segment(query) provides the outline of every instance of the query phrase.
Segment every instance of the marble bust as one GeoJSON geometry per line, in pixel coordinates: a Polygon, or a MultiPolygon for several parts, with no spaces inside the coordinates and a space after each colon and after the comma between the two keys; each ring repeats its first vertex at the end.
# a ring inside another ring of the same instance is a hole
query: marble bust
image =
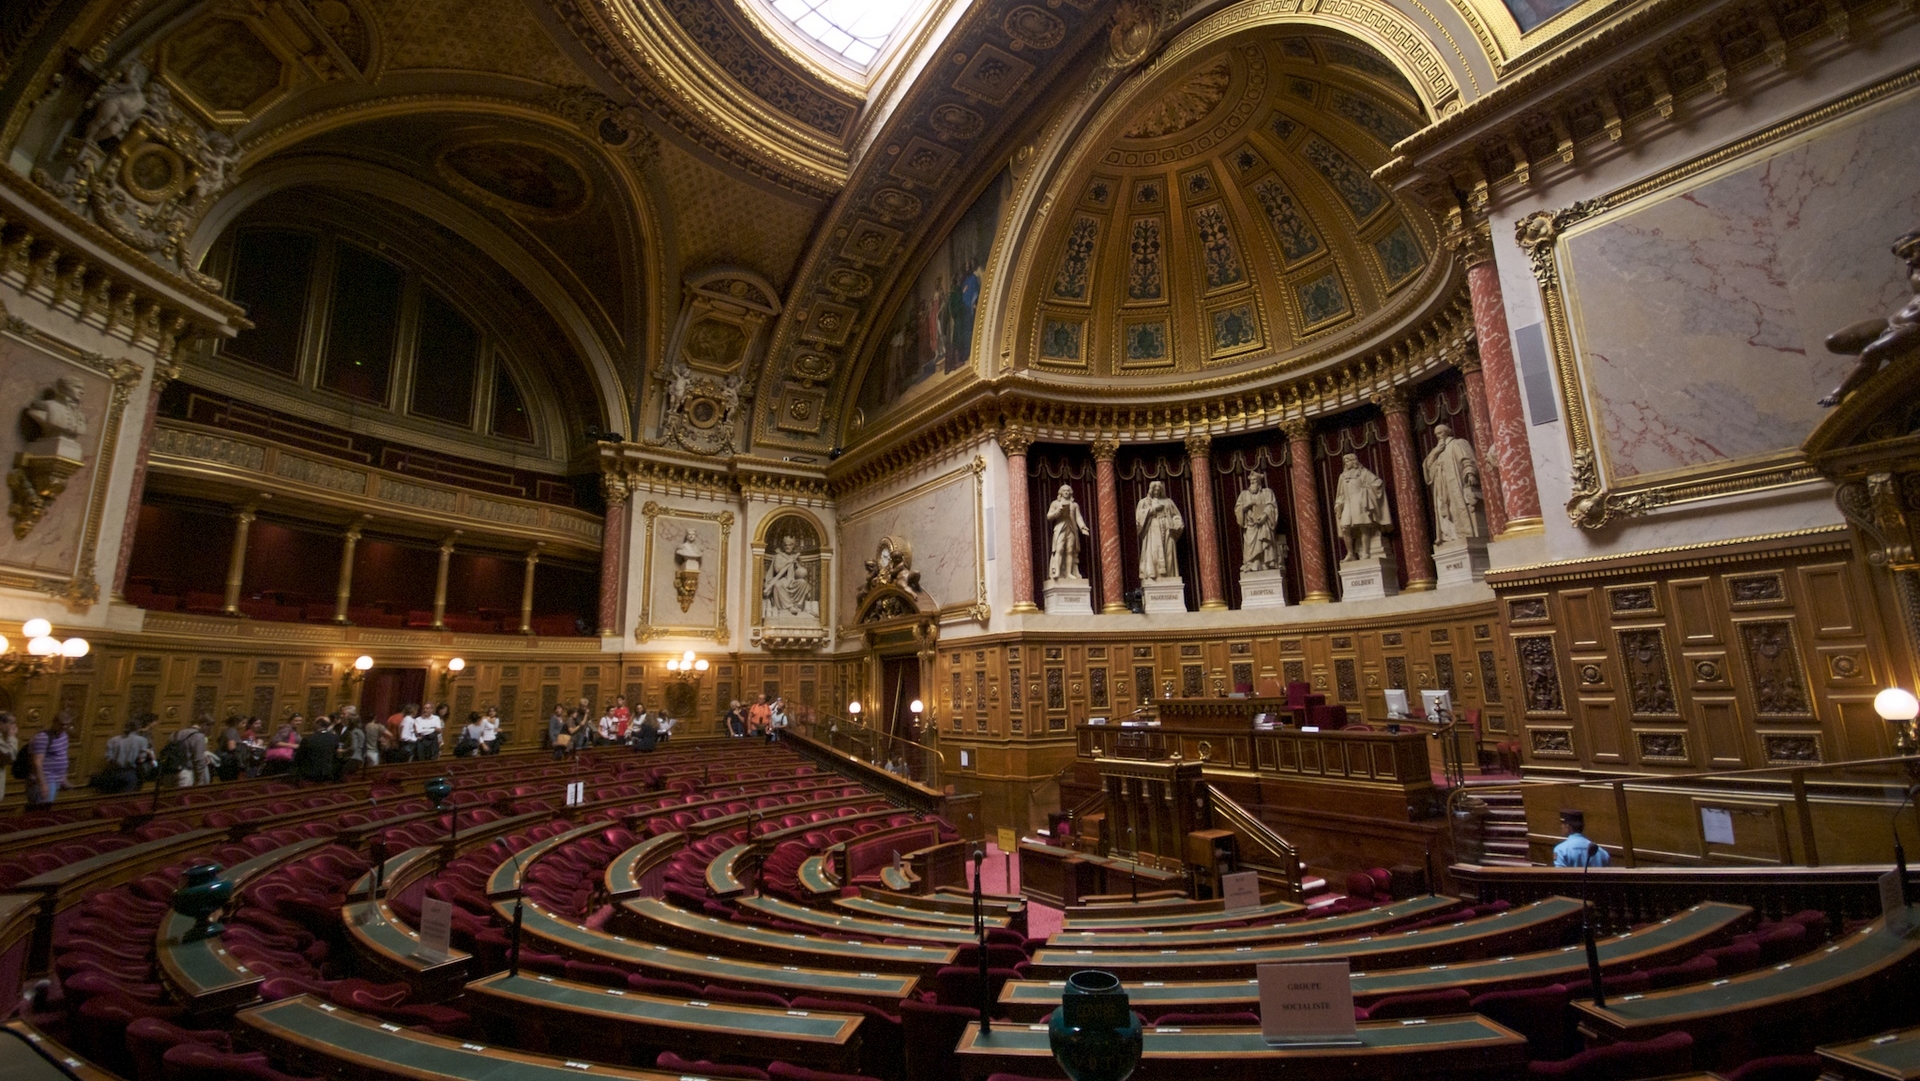
{"type": "Polygon", "coordinates": [[[680,544],[673,551],[678,570],[695,573],[701,571],[701,561],[704,555],[704,549],[695,531],[689,528],[680,544]]]}
{"type": "Polygon", "coordinates": [[[1437,443],[1424,460],[1423,471],[1432,497],[1436,542],[1447,543],[1469,539],[1483,538],[1486,534],[1480,473],[1472,444],[1454,435],[1450,425],[1440,424],[1433,428],[1437,443]]]}
{"type": "Polygon", "coordinates": [[[1152,481],[1147,493],[1136,505],[1136,520],[1139,542],[1139,572],[1142,582],[1179,577],[1176,543],[1184,528],[1184,520],[1177,505],[1168,497],[1164,482],[1152,481]]]}
{"type": "Polygon", "coordinates": [[[1286,539],[1279,532],[1280,517],[1278,504],[1274,492],[1268,487],[1263,473],[1256,471],[1249,476],[1248,486],[1236,499],[1234,511],[1236,521],[1242,528],[1242,571],[1276,570],[1284,564],[1287,548],[1286,539]]]}
{"type": "Polygon", "coordinates": [[[1084,577],[1079,568],[1082,537],[1089,535],[1089,527],[1069,485],[1062,484],[1046,515],[1046,520],[1051,529],[1049,552],[1048,581],[1078,580],[1084,577]]]}
{"type": "Polygon", "coordinates": [[[83,440],[88,431],[88,423],[82,408],[84,388],[78,380],[63,376],[37,400],[30,403],[24,410],[26,419],[37,428],[37,437],[27,446],[28,453],[53,456],[76,461],[84,458],[83,440]]]}
{"type": "Polygon", "coordinates": [[[1338,478],[1334,500],[1336,524],[1346,548],[1345,561],[1382,557],[1386,553],[1381,538],[1382,533],[1393,525],[1382,478],[1360,464],[1355,454],[1348,453],[1343,456],[1343,471],[1338,478]]]}

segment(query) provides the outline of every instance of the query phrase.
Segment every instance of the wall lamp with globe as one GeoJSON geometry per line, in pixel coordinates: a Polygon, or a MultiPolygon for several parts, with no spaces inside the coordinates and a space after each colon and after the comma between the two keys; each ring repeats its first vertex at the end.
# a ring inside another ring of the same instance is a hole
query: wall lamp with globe
{"type": "MultiPolygon", "coordinates": [[[[1883,721],[1892,726],[1894,747],[1897,754],[1906,757],[1920,756],[1920,701],[1913,693],[1898,687],[1889,687],[1879,692],[1874,699],[1874,709],[1883,721]]],[[[1906,765],[1909,775],[1920,782],[1920,761],[1909,761],[1906,765]]]]}
{"type": "Polygon", "coordinates": [[[68,663],[87,656],[91,647],[87,639],[76,636],[61,639],[54,636],[51,622],[43,618],[26,620],[20,633],[26,641],[24,650],[16,651],[5,635],[0,635],[0,675],[13,676],[29,681],[49,672],[63,670],[68,663]]]}

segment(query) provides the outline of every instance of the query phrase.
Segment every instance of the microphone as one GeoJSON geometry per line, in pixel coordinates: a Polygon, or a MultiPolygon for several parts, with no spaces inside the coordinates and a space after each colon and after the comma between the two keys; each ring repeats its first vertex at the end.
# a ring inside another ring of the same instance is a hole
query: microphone
{"type": "Polygon", "coordinates": [[[972,853],[974,865],[973,900],[973,915],[978,943],[981,984],[979,1012],[981,1034],[985,1035],[991,1032],[990,1006],[991,994],[991,983],[987,950],[987,936],[982,895],[984,846],[976,844],[972,853]]]}
{"type": "MultiPolygon", "coordinates": [[[[509,969],[509,976],[517,977],[519,968],[524,911],[522,891],[516,889],[515,902],[510,940],[509,969]]],[[[509,850],[516,883],[520,878],[519,850],[509,850]]]]}
{"type": "Polygon", "coordinates": [[[1602,1008],[1606,1006],[1603,981],[1596,940],[1593,933],[1587,881],[1596,845],[1589,840],[1583,859],[1582,870],[1582,929],[1589,979],[1596,1006],[1602,1008]]]}
{"type": "Polygon", "coordinates": [[[1908,888],[1908,869],[1904,848],[1898,833],[1897,824],[1900,815],[1920,791],[1920,783],[1908,787],[1902,800],[1890,818],[1890,830],[1892,834],[1894,852],[1900,892],[1900,902],[1904,909],[1910,902],[1908,888]]]}

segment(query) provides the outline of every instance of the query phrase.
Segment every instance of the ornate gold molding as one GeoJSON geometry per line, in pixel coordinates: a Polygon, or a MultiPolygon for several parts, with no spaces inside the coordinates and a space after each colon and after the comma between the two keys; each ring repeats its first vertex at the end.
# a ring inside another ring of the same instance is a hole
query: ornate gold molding
{"type": "Polygon", "coordinates": [[[1757,560],[1771,560],[1843,553],[1852,549],[1845,526],[1831,525],[1706,543],[1660,547],[1595,558],[1583,558],[1526,564],[1488,572],[1487,582],[1499,590],[1536,587],[1559,582],[1598,577],[1634,576],[1757,560]]]}
{"type": "Polygon", "coordinates": [[[667,507],[649,499],[641,508],[645,534],[641,575],[641,611],[634,633],[636,640],[642,643],[661,637],[708,638],[724,644],[729,638],[727,610],[728,569],[731,529],[736,517],[732,511],[709,512],[667,507]],[[716,620],[712,627],[657,625],[652,623],[654,554],[656,546],[657,520],[662,516],[718,522],[721,535],[715,602],[716,620]]]}

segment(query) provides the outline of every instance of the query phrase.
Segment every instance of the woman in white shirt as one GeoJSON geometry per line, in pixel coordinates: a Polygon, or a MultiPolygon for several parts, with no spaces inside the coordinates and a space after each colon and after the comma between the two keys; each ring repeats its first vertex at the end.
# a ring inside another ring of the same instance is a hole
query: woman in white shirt
{"type": "Polygon", "coordinates": [[[498,753],[498,743],[500,723],[496,707],[488,707],[481,720],[481,753],[490,755],[498,753]]]}
{"type": "Polygon", "coordinates": [[[600,743],[609,745],[618,741],[620,724],[619,718],[615,717],[610,707],[598,721],[598,734],[600,743]]]}

